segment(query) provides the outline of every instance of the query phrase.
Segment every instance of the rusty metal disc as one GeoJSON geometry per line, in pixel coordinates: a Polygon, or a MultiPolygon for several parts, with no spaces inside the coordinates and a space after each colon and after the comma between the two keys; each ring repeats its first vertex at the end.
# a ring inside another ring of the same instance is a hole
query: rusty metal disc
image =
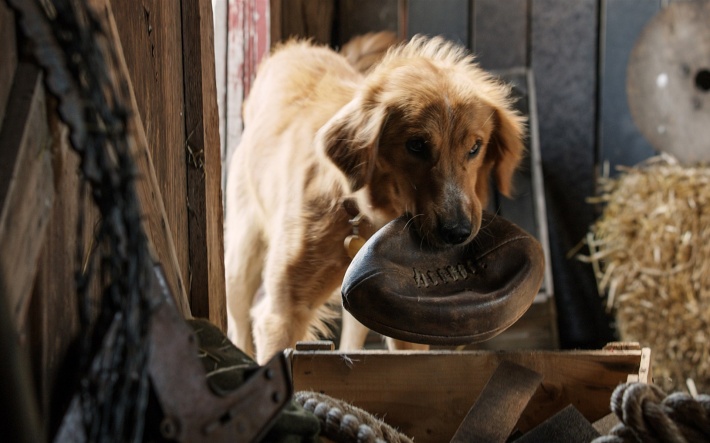
{"type": "Polygon", "coordinates": [[[686,164],[710,161],[710,1],[673,3],[658,13],[645,27],[633,48],[628,65],[626,82],[629,105],[634,121],[643,134],[656,149],[673,155],[686,164]]]}

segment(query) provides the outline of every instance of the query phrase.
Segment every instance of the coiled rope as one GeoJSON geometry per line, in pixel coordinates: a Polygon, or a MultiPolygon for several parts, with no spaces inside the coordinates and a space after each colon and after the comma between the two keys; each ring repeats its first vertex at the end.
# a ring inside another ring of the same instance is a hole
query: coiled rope
{"type": "Polygon", "coordinates": [[[656,385],[641,383],[625,383],[617,387],[611,396],[611,408],[621,422],[610,431],[608,435],[597,438],[592,443],[662,442],[667,443],[710,442],[710,395],[700,395],[694,398],[687,394],[678,392],[667,395],[656,385]]]}
{"type": "Polygon", "coordinates": [[[309,391],[299,391],[294,394],[294,401],[318,417],[321,425],[321,435],[339,443],[412,443],[413,440],[367,412],[343,401],[323,394],[309,391]]]}

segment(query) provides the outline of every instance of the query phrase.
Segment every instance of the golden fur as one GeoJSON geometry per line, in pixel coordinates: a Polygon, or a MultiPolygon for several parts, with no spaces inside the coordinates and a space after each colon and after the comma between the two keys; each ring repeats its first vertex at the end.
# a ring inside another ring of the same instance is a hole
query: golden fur
{"type": "MultiPolygon", "coordinates": [[[[408,43],[393,48],[364,76],[341,55],[329,49],[295,41],[282,45],[261,65],[244,110],[245,131],[228,170],[225,240],[228,308],[230,316],[230,336],[240,348],[252,354],[255,344],[257,361],[264,363],[275,353],[303,339],[323,320],[323,307],[340,284],[349,262],[342,241],[351,233],[350,216],[341,204],[345,198],[353,198],[367,222],[362,228],[366,236],[401,214],[411,214],[414,227],[433,244],[442,246],[471,240],[480,228],[481,211],[487,202],[491,174],[502,194],[510,194],[512,176],[522,156],[523,118],[512,110],[508,88],[479,68],[465,50],[440,38],[415,37],[408,43]]],[[[351,318],[345,318],[341,347],[360,347],[366,331],[351,318]]]]}

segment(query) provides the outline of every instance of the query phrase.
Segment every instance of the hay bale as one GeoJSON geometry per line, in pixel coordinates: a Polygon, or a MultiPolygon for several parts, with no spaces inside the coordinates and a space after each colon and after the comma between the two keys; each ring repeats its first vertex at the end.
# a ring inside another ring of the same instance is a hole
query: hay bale
{"type": "Polygon", "coordinates": [[[593,226],[587,240],[591,256],[584,258],[594,265],[600,293],[607,295],[607,308],[615,313],[619,333],[622,340],[637,341],[652,348],[654,380],[667,391],[686,389],[686,379],[692,379],[700,392],[710,392],[710,166],[683,167],[672,157],[664,155],[652,159],[637,167],[624,170],[618,179],[604,179],[601,184],[601,196],[593,201],[605,204],[603,214],[593,226]]]}

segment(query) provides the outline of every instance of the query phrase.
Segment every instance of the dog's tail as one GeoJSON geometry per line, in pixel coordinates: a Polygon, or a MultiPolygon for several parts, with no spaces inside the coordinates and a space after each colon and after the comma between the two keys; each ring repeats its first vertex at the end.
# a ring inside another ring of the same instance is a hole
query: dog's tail
{"type": "Polygon", "coordinates": [[[340,52],[359,72],[364,73],[368,71],[381,60],[389,48],[399,43],[399,39],[395,33],[391,31],[382,31],[369,33],[354,37],[341,47],[340,52]]]}

